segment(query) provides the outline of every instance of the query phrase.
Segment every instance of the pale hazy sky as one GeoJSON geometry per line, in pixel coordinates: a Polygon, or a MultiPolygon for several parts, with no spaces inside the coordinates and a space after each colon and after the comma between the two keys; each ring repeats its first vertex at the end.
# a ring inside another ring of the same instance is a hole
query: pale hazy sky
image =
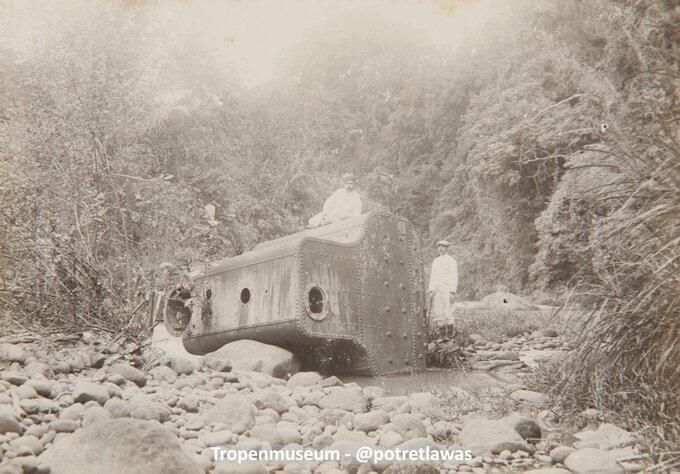
{"type": "MultiPolygon", "coordinates": [[[[434,43],[454,46],[464,24],[468,28],[485,17],[483,12],[500,5],[501,0],[474,1],[470,0],[214,0],[159,0],[146,2],[146,7],[151,8],[157,20],[172,27],[177,34],[200,40],[201,44],[216,50],[219,57],[235,67],[247,86],[258,84],[269,80],[280,53],[301,40],[308,30],[339,14],[368,6],[379,15],[398,22],[405,22],[423,31],[434,43]]],[[[45,28],[58,26],[60,16],[77,17],[79,12],[102,7],[108,1],[98,0],[0,0],[0,24],[6,32],[0,38],[5,42],[12,42],[14,47],[29,47],[45,28]]]]}
{"type": "MultiPolygon", "coordinates": [[[[255,0],[232,3],[217,16],[212,16],[213,11],[210,4],[194,5],[196,12],[200,11],[204,21],[211,21],[212,31],[224,31],[231,41],[227,53],[236,63],[244,79],[248,82],[264,82],[270,77],[272,70],[281,51],[301,40],[309,29],[343,12],[349,12],[369,3],[365,1],[319,0],[255,0]]],[[[446,27],[453,19],[429,2],[374,2],[380,14],[397,21],[404,21],[421,26],[427,30],[435,41],[453,42],[455,38],[455,30],[446,27]]]]}

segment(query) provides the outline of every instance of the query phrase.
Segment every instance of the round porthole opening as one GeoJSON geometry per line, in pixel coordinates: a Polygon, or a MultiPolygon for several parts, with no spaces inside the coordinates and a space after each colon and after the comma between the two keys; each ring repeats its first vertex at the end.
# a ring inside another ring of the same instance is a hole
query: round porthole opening
{"type": "Polygon", "coordinates": [[[251,293],[250,295],[250,290],[247,288],[243,288],[240,294],[240,299],[242,303],[246,304],[250,301],[251,293]]]}
{"type": "Polygon", "coordinates": [[[324,293],[322,289],[317,286],[314,286],[308,290],[308,307],[311,314],[318,315],[322,313],[324,308],[324,293]]]}
{"type": "Polygon", "coordinates": [[[181,336],[188,325],[192,315],[191,299],[193,294],[188,290],[184,289],[170,289],[165,298],[164,319],[164,324],[169,333],[174,336],[181,336]]]}

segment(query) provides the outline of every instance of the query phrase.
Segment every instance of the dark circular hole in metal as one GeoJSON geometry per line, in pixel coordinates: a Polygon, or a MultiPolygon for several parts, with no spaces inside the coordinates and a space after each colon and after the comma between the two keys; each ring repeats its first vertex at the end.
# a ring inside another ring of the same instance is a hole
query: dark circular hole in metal
{"type": "Polygon", "coordinates": [[[175,336],[180,336],[190,321],[192,313],[191,308],[187,307],[186,303],[191,297],[191,291],[184,289],[178,289],[170,292],[167,298],[167,302],[164,313],[164,322],[169,333],[175,336]]]}
{"type": "Polygon", "coordinates": [[[309,290],[308,294],[308,298],[309,308],[310,312],[314,314],[320,314],[323,310],[324,298],[324,294],[320,287],[314,286],[309,290]]]}
{"type": "Polygon", "coordinates": [[[250,295],[250,290],[247,288],[243,288],[240,294],[240,299],[242,303],[246,304],[250,301],[251,293],[250,295]]]}

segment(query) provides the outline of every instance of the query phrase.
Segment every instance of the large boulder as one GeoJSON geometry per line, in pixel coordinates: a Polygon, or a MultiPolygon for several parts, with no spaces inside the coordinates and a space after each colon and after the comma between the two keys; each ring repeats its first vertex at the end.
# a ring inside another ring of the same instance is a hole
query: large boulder
{"type": "Polygon", "coordinates": [[[239,340],[225,345],[216,351],[206,355],[204,359],[204,365],[217,371],[228,371],[232,368],[264,373],[277,378],[283,378],[299,372],[301,366],[298,358],[292,353],[282,348],[250,340],[239,340]]]}
{"type": "Polygon", "coordinates": [[[15,393],[20,400],[26,399],[37,398],[38,395],[34,388],[27,384],[29,383],[25,383],[15,389],[15,393]]]}
{"type": "Polygon", "coordinates": [[[380,435],[378,442],[380,446],[387,448],[393,448],[398,445],[404,442],[403,437],[394,431],[386,431],[380,435]]]}
{"type": "MultiPolygon", "coordinates": [[[[130,417],[143,420],[153,420],[163,422],[168,420],[171,415],[167,407],[163,404],[155,402],[151,396],[146,394],[134,394],[127,402],[130,408],[130,417]]],[[[192,397],[189,396],[180,398],[180,402],[185,401],[192,397]]]]}
{"type": "Polygon", "coordinates": [[[164,381],[171,384],[175,382],[178,379],[177,372],[171,368],[167,366],[160,365],[153,368],[149,370],[149,374],[156,380],[160,381],[164,381]]]}
{"type": "Polygon", "coordinates": [[[314,372],[299,372],[291,376],[291,377],[286,384],[287,388],[292,389],[301,386],[312,386],[320,384],[322,380],[322,378],[318,373],[314,372]]]}
{"type": "Polygon", "coordinates": [[[83,416],[82,423],[83,427],[101,420],[109,420],[113,418],[113,417],[107,410],[102,407],[98,405],[95,405],[88,407],[83,416]]]}
{"type": "Polygon", "coordinates": [[[38,374],[46,378],[52,378],[54,374],[51,368],[46,363],[36,361],[32,361],[25,366],[23,370],[25,374],[31,377],[36,377],[38,374]]]}
{"type": "Polygon", "coordinates": [[[481,306],[493,309],[522,310],[536,310],[540,308],[521,297],[508,292],[496,292],[488,295],[483,298],[479,302],[481,306]]]}
{"type": "Polygon", "coordinates": [[[439,402],[433,394],[429,392],[410,393],[408,403],[411,405],[412,411],[418,412],[428,416],[443,417],[443,411],[439,402]]]}
{"type": "Polygon", "coordinates": [[[274,425],[259,425],[253,427],[249,432],[249,437],[257,440],[266,442],[275,447],[279,447],[283,445],[283,438],[274,425]]]}
{"type": "Polygon", "coordinates": [[[488,452],[495,454],[499,454],[505,450],[513,451],[522,450],[531,453],[535,451],[510,424],[502,420],[490,420],[482,418],[477,418],[467,422],[464,426],[460,436],[460,441],[464,448],[470,450],[475,454],[480,454],[488,452]]]}
{"type": "Polygon", "coordinates": [[[236,380],[245,386],[248,386],[256,391],[260,388],[264,388],[276,385],[281,385],[283,380],[264,373],[236,369],[233,373],[236,376],[236,380]]]}
{"type": "Polygon", "coordinates": [[[83,403],[77,402],[61,410],[59,417],[61,419],[71,420],[78,421],[83,417],[85,410],[83,403]]]}
{"type": "Polygon", "coordinates": [[[553,461],[557,463],[561,463],[571,454],[576,450],[572,447],[566,446],[559,446],[554,448],[549,452],[549,456],[551,457],[553,461]]]}
{"type": "Polygon", "coordinates": [[[528,390],[520,389],[516,390],[510,394],[510,398],[514,400],[519,402],[523,402],[538,406],[545,406],[550,404],[550,399],[546,395],[539,392],[528,390]]]}
{"type": "Polygon", "coordinates": [[[540,427],[533,418],[519,413],[513,413],[500,420],[508,424],[524,439],[530,442],[536,443],[540,441],[542,437],[542,431],[540,427]]]}
{"type": "Polygon", "coordinates": [[[387,424],[389,421],[389,416],[387,412],[383,410],[375,410],[370,412],[356,415],[354,422],[354,426],[355,430],[365,432],[375,431],[381,426],[387,424]]]}
{"type": "Polygon", "coordinates": [[[564,463],[569,470],[576,473],[624,473],[623,469],[616,461],[616,456],[614,453],[595,448],[584,448],[576,451],[565,458],[564,463]]]}
{"type": "Polygon", "coordinates": [[[121,376],[125,379],[134,383],[138,386],[141,387],[145,386],[147,380],[146,376],[143,372],[136,368],[126,363],[119,363],[112,365],[109,369],[112,373],[117,374],[121,376]]]}
{"type": "Polygon", "coordinates": [[[179,375],[188,375],[193,374],[194,370],[198,368],[198,363],[187,358],[181,356],[177,356],[172,358],[170,366],[175,373],[179,375]]]}
{"type": "Polygon", "coordinates": [[[402,414],[398,414],[393,416],[389,425],[385,426],[385,431],[393,431],[399,434],[406,441],[417,438],[422,438],[427,437],[427,431],[425,426],[421,420],[416,416],[411,414],[404,413],[402,414]]]}
{"type": "Polygon", "coordinates": [[[604,423],[596,430],[585,430],[573,435],[581,441],[574,443],[575,448],[590,447],[598,447],[605,450],[633,445],[635,441],[634,434],[609,423],[604,423]]]}
{"type": "Polygon", "coordinates": [[[350,412],[345,410],[337,409],[326,409],[328,410],[323,410],[319,413],[318,418],[319,421],[326,425],[330,425],[339,426],[345,425],[346,426],[351,424],[355,416],[350,412]]]}
{"type": "Polygon", "coordinates": [[[207,418],[214,423],[222,423],[231,433],[241,434],[253,427],[255,424],[255,416],[258,410],[253,403],[246,397],[240,394],[227,394],[215,404],[212,408],[208,410],[207,418]]]}
{"type": "Polygon", "coordinates": [[[342,387],[331,387],[330,393],[320,398],[318,406],[323,409],[339,409],[358,413],[362,413],[368,411],[368,398],[362,393],[361,389],[348,388],[342,387]]]}
{"type": "Polygon", "coordinates": [[[230,444],[233,440],[234,436],[233,433],[225,429],[226,430],[222,430],[211,432],[204,432],[199,435],[198,439],[202,442],[207,446],[224,446],[230,444]]]}
{"type": "Polygon", "coordinates": [[[31,435],[24,435],[9,442],[10,446],[15,449],[28,448],[34,455],[38,455],[42,453],[44,449],[42,444],[38,437],[31,435]]]}
{"type": "Polygon", "coordinates": [[[30,386],[41,396],[47,398],[52,398],[52,384],[49,380],[39,379],[31,379],[26,382],[26,385],[30,386]]]}
{"type": "Polygon", "coordinates": [[[111,398],[104,404],[104,408],[115,418],[122,418],[129,417],[131,413],[132,409],[129,403],[118,398],[111,398]]]}
{"type": "Polygon", "coordinates": [[[185,453],[175,435],[157,422],[126,418],[120,419],[96,421],[68,436],[60,439],[51,447],[38,457],[38,461],[49,466],[51,474],[89,473],[93,474],[117,472],[132,474],[174,473],[179,474],[203,474],[203,469],[185,453]]]}
{"type": "Polygon", "coordinates": [[[20,386],[28,380],[27,376],[21,373],[14,371],[6,370],[2,370],[0,373],[0,379],[8,382],[13,385],[20,386]]]}
{"type": "Polygon", "coordinates": [[[23,347],[16,345],[8,343],[0,343],[0,358],[8,362],[17,362],[23,364],[29,356],[27,352],[23,347]]]}
{"type": "Polygon", "coordinates": [[[103,406],[110,397],[108,391],[100,385],[90,382],[81,380],[75,383],[72,395],[74,402],[81,403],[85,403],[89,401],[95,401],[103,406]]]}
{"type": "Polygon", "coordinates": [[[257,408],[262,409],[270,407],[275,409],[279,402],[281,404],[282,397],[281,392],[270,387],[268,388],[263,388],[253,392],[253,393],[248,395],[251,401],[255,404],[257,408]]]}
{"type": "Polygon", "coordinates": [[[53,431],[60,433],[72,433],[76,431],[80,427],[80,423],[76,420],[64,419],[57,419],[49,423],[49,428],[53,431]]]}
{"type": "Polygon", "coordinates": [[[11,407],[7,405],[0,405],[0,434],[10,433],[14,433],[23,434],[24,430],[24,426],[19,422],[19,417],[15,410],[11,407]]]}
{"type": "Polygon", "coordinates": [[[405,396],[390,396],[388,397],[377,398],[373,399],[371,404],[373,408],[379,408],[384,410],[390,412],[397,410],[401,407],[408,402],[409,398],[405,396]]]}

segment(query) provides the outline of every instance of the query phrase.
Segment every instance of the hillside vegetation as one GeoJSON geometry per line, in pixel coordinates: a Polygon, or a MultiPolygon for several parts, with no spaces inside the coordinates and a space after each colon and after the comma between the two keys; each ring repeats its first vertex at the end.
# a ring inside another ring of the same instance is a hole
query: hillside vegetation
{"type": "Polygon", "coordinates": [[[8,321],[56,326],[102,327],[115,333],[123,327],[139,332],[147,328],[140,309],[150,288],[162,286],[161,263],[192,264],[245,252],[258,242],[300,230],[335,186],[342,171],[353,171],[369,208],[384,208],[408,218],[418,229],[429,262],[432,242],[448,237],[460,266],[462,296],[475,299],[500,288],[547,298],[573,288],[591,313],[582,363],[588,367],[583,404],[599,404],[602,391],[622,384],[636,389],[615,402],[620,407],[634,400],[651,403],[650,421],[677,420],[679,345],[680,139],[680,9],[670,0],[569,1],[479,3],[483,20],[463,25],[455,49],[434,45],[419,30],[386,20],[371,7],[331,19],[284,54],[271,81],[249,89],[202,44],[153,19],[153,4],[84,3],[81,18],[59,16],[34,45],[16,47],[0,41],[0,272],[0,306],[8,321]],[[218,225],[209,227],[203,209],[206,204],[216,205],[218,225]],[[612,382],[591,385],[592,376],[612,382]]]}

